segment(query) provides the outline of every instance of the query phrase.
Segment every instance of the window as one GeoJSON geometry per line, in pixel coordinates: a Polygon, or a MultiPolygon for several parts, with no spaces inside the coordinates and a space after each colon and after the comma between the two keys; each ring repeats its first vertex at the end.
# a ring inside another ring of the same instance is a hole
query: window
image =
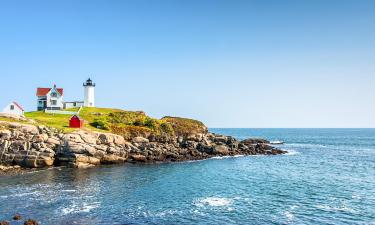
{"type": "Polygon", "coordinates": [[[57,93],[56,92],[52,92],[54,93],[51,93],[51,97],[57,97],[57,93]]]}
{"type": "Polygon", "coordinates": [[[57,101],[55,100],[51,100],[51,105],[56,105],[57,103],[57,101]]]}
{"type": "Polygon", "coordinates": [[[14,110],[14,105],[10,105],[10,110],[14,110]]]}

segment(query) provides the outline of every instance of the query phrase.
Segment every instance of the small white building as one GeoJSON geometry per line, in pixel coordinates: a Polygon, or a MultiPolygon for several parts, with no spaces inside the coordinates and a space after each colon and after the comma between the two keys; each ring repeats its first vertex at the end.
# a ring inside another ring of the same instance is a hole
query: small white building
{"type": "Polygon", "coordinates": [[[16,102],[14,101],[12,102],[5,107],[2,112],[8,114],[16,115],[21,116],[25,115],[24,114],[24,109],[16,102]]]}
{"type": "Polygon", "coordinates": [[[64,105],[63,96],[63,89],[61,88],[57,88],[55,84],[53,88],[37,88],[37,92],[36,94],[38,99],[37,108],[38,111],[42,111],[46,109],[49,110],[59,110],[63,109],[64,105]]]}
{"type": "Polygon", "coordinates": [[[82,106],[84,106],[84,102],[82,101],[73,101],[71,102],[64,102],[64,109],[74,108],[78,108],[82,106]]]}

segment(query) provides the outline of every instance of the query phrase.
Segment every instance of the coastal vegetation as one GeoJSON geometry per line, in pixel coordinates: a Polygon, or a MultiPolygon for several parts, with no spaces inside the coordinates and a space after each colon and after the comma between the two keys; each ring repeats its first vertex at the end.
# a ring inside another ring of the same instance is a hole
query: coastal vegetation
{"type": "MultiPolygon", "coordinates": [[[[184,118],[167,116],[161,119],[156,119],[146,115],[143,111],[129,111],[118,109],[104,108],[84,107],[79,112],[79,117],[85,121],[84,129],[91,131],[109,132],[123,136],[126,139],[130,139],[138,136],[147,137],[151,135],[158,136],[187,136],[193,134],[208,132],[206,126],[201,122],[196,120],[184,118]]],[[[29,112],[25,113],[25,117],[28,119],[26,123],[34,123],[55,128],[65,133],[71,132],[75,130],[74,128],[69,128],[69,120],[72,115],[66,114],[56,114],[46,113],[42,111],[37,111],[35,112],[29,112]]],[[[66,110],[73,112],[78,112],[78,107],[66,110]]]]}

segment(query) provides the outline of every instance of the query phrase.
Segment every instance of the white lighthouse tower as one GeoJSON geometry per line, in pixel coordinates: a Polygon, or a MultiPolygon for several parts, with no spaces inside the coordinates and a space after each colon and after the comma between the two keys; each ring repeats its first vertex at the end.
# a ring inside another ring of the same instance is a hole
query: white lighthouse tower
{"type": "Polygon", "coordinates": [[[95,107],[95,82],[94,84],[90,78],[86,81],[87,82],[83,84],[84,88],[84,106],[87,107],[95,107]]]}

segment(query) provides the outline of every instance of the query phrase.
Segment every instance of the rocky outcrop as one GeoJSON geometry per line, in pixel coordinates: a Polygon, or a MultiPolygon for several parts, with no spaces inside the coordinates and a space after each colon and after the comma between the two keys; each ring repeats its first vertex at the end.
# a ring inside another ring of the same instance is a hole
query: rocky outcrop
{"type": "Polygon", "coordinates": [[[42,126],[37,127],[32,125],[9,122],[0,122],[0,164],[7,167],[16,165],[27,168],[36,168],[52,166],[55,160],[55,154],[57,147],[60,143],[58,138],[58,134],[57,130],[52,129],[42,126]],[[57,140],[54,142],[50,140],[57,140]]]}
{"type": "Polygon", "coordinates": [[[101,164],[111,164],[125,162],[128,157],[128,153],[132,147],[132,145],[124,140],[124,138],[118,135],[106,133],[78,131],[73,133],[65,134],[61,137],[61,144],[57,150],[57,158],[56,165],[66,165],[80,168],[93,166],[101,164]]]}
{"type": "Polygon", "coordinates": [[[138,163],[144,163],[193,160],[209,158],[214,156],[255,155],[261,154],[266,155],[284,154],[286,152],[270,146],[268,141],[261,139],[247,139],[243,141],[239,141],[232,137],[205,132],[206,133],[196,133],[185,136],[165,136],[133,137],[131,141],[127,141],[121,136],[109,133],[92,132],[80,130],[75,132],[64,134],[55,129],[42,126],[36,126],[27,124],[8,122],[0,122],[0,169],[4,170],[15,167],[30,168],[37,168],[53,166],[68,166],[80,168],[84,168],[104,164],[111,164],[129,162],[138,163]]]}

